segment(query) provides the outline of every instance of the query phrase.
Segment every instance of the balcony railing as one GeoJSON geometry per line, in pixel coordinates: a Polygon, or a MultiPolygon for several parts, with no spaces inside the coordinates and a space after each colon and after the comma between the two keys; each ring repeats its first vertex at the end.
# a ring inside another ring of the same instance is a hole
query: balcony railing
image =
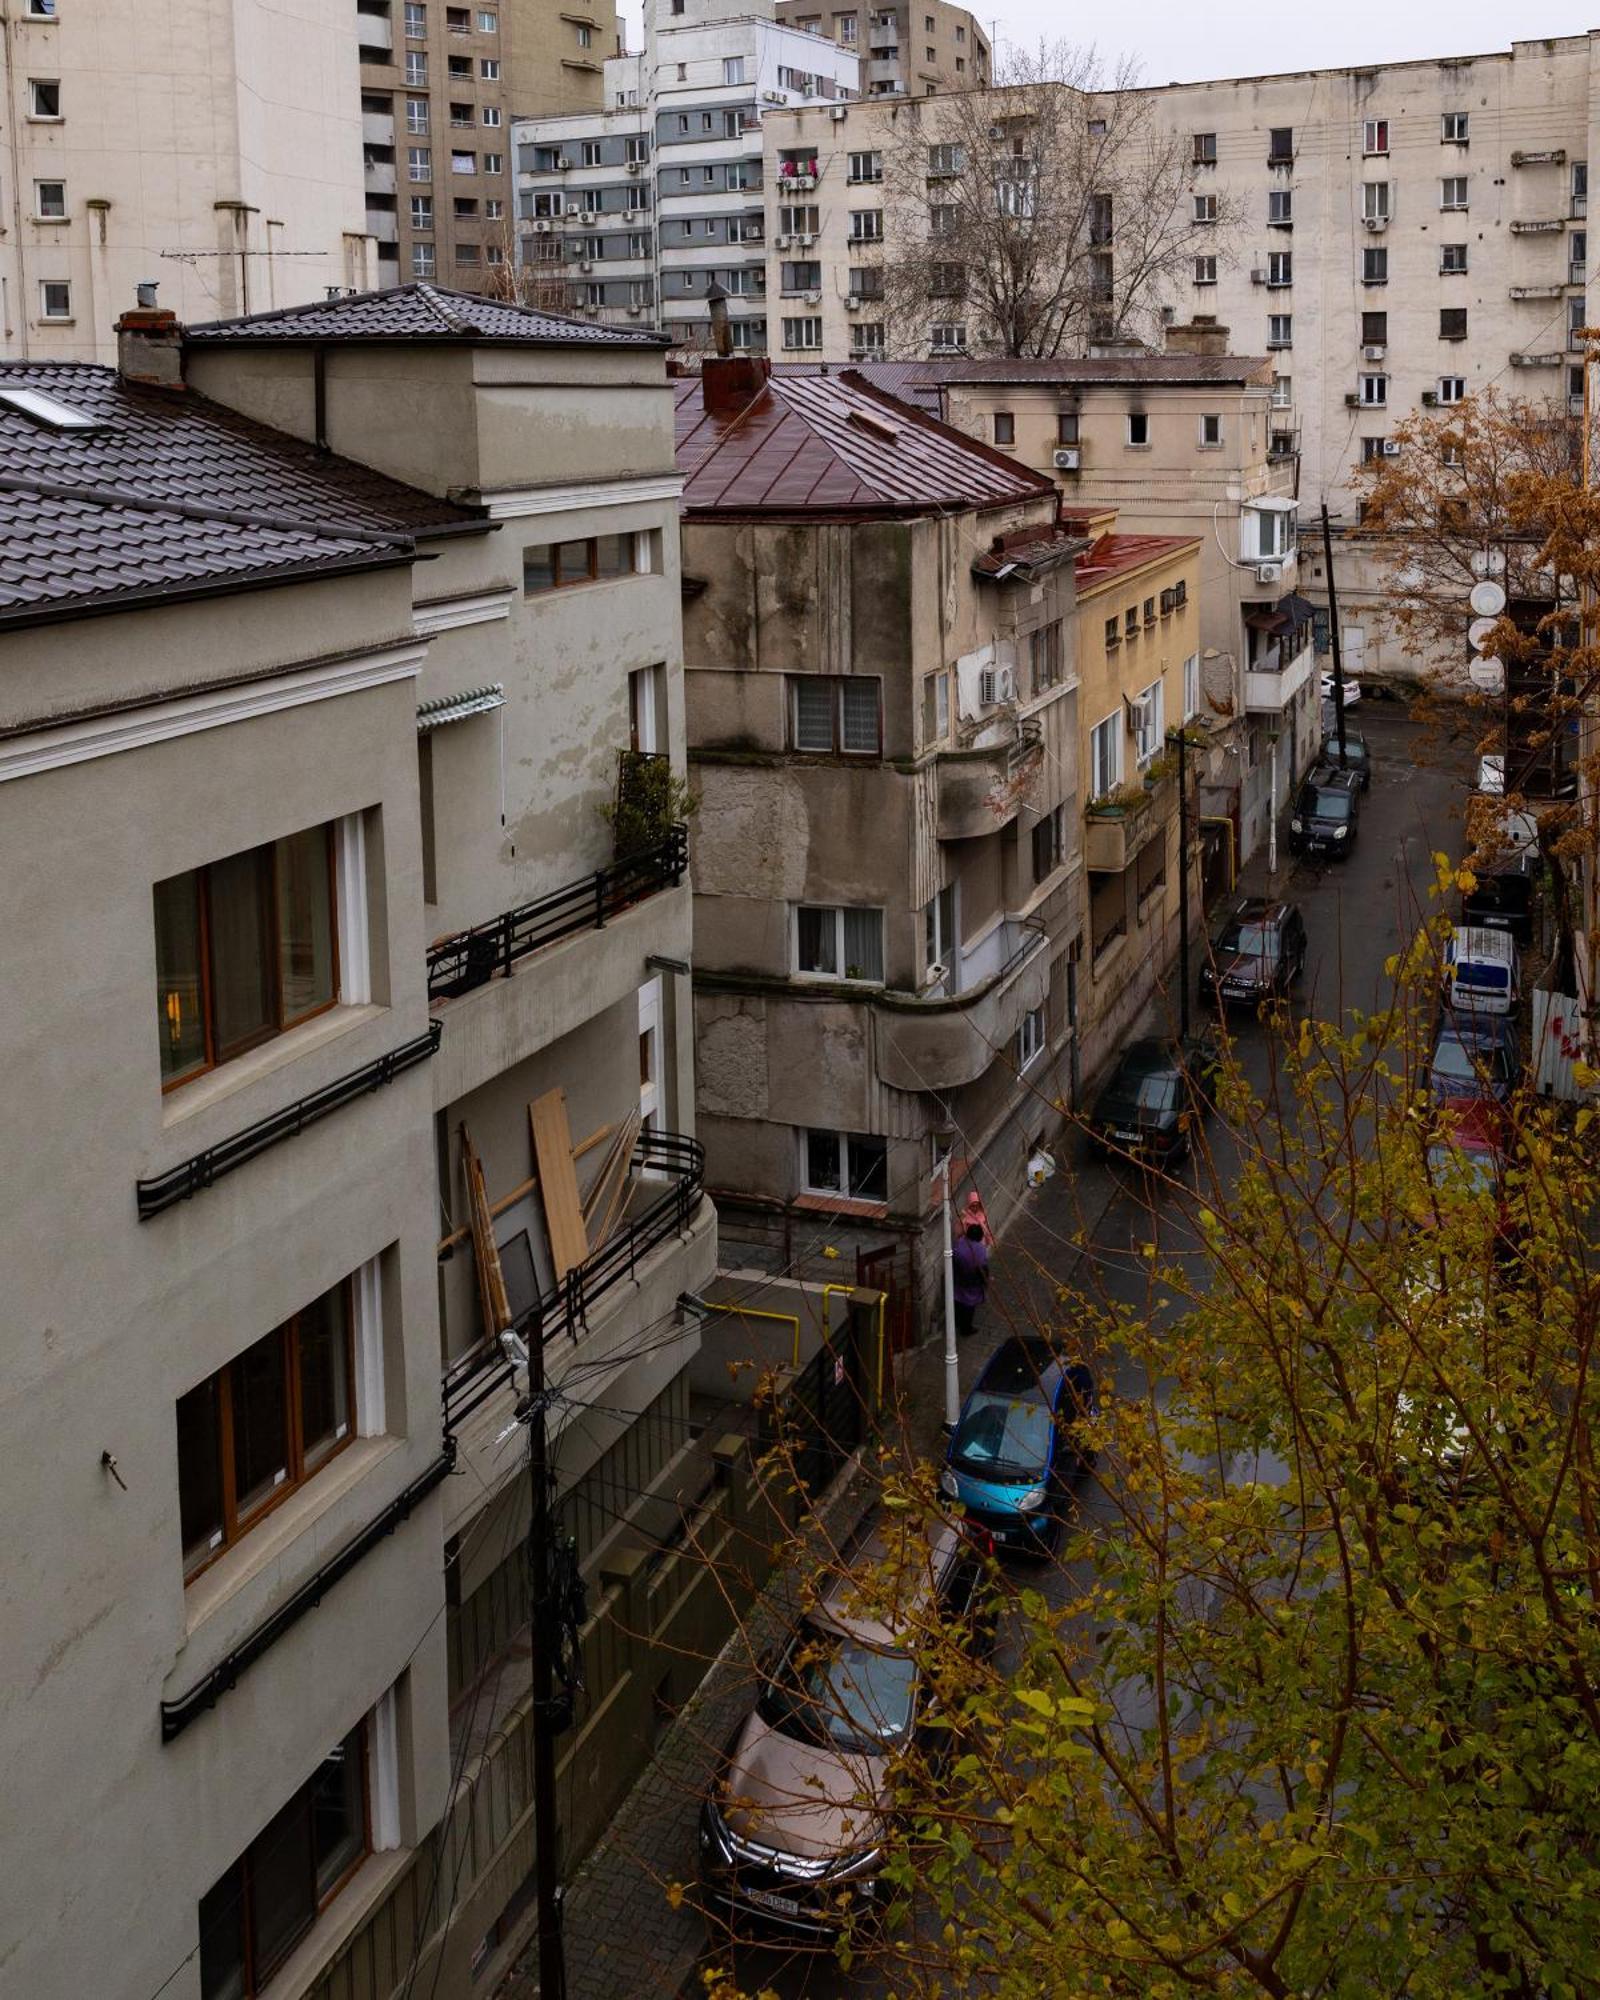
{"type": "Polygon", "coordinates": [[[438,940],[427,951],[429,1000],[458,997],[510,972],[518,961],[562,939],[601,927],[633,905],[666,888],[679,886],[688,865],[687,828],[675,823],[660,841],[546,896],[517,907],[485,923],[438,940]]]}
{"type": "MultiPolygon", "coordinates": [[[[674,1132],[642,1131],[632,1157],[632,1172],[663,1177],[663,1189],[626,1227],[618,1229],[580,1265],[574,1267],[516,1321],[514,1331],[525,1337],[537,1327],[547,1343],[561,1332],[578,1338],[590,1307],[617,1283],[635,1278],[640,1264],[658,1245],[687,1232],[704,1188],[704,1151],[697,1140],[674,1132]]],[[[447,1435],[512,1377],[513,1371],[498,1340],[483,1340],[444,1369],[442,1388],[447,1435]]],[[[636,1180],[635,1190],[653,1183],[636,1180]]]]}

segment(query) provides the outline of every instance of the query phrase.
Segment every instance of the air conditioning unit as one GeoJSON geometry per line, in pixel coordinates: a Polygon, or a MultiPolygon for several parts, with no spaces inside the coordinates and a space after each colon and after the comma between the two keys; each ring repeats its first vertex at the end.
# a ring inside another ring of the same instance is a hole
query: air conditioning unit
{"type": "Polygon", "coordinates": [[[1359,407],[1361,399],[1358,393],[1352,391],[1345,394],[1344,400],[1346,407],[1359,407]]]}
{"type": "Polygon", "coordinates": [[[999,701],[1006,702],[1016,698],[1016,681],[1014,668],[1010,664],[1000,666],[996,672],[996,697],[999,701]]]}
{"type": "Polygon", "coordinates": [[[1279,561],[1259,563],[1254,570],[1257,582],[1263,584],[1275,583],[1280,580],[1283,566],[1279,561]]]}
{"type": "Polygon", "coordinates": [[[629,175],[637,177],[643,171],[643,163],[637,160],[633,160],[626,163],[627,171],[629,175]]]}
{"type": "Polygon", "coordinates": [[[569,157],[563,156],[559,156],[556,161],[556,170],[564,172],[571,170],[573,164],[569,157]]]}
{"type": "Polygon", "coordinates": [[[1431,390],[1423,390],[1420,399],[1423,406],[1433,407],[1438,405],[1439,399],[1437,391],[1431,390]]]}
{"type": "Polygon", "coordinates": [[[593,210],[584,210],[581,216],[581,220],[586,224],[595,224],[599,219],[598,212],[593,210]]]}
{"type": "Polygon", "coordinates": [[[1067,447],[1054,450],[1052,456],[1053,465],[1055,470],[1077,472],[1080,468],[1080,447],[1067,447]]]}
{"type": "Polygon", "coordinates": [[[853,312],[861,308],[863,301],[859,295],[847,295],[844,301],[846,310],[853,312]]]}
{"type": "Polygon", "coordinates": [[[996,669],[985,669],[980,673],[978,695],[980,706],[992,706],[998,700],[999,674],[996,669]]]}
{"type": "Polygon", "coordinates": [[[1004,126],[998,125],[992,125],[988,131],[988,136],[991,141],[1003,141],[1006,135],[1004,126]]]}
{"type": "Polygon", "coordinates": [[[802,248],[810,248],[814,246],[817,239],[815,233],[806,233],[798,235],[795,239],[797,245],[802,248]]]}
{"type": "Polygon", "coordinates": [[[572,217],[578,216],[580,212],[578,204],[574,203],[568,203],[565,207],[565,212],[567,216],[572,217]]]}
{"type": "Polygon", "coordinates": [[[1264,269],[1252,269],[1250,273],[1250,283],[1257,286],[1265,286],[1268,282],[1268,272],[1264,269]]]}
{"type": "Polygon", "coordinates": [[[593,260],[583,259],[579,263],[579,268],[581,272],[592,272],[594,268],[593,260]]]}
{"type": "Polygon", "coordinates": [[[822,292],[818,290],[811,290],[804,294],[805,303],[811,306],[819,306],[822,302],[822,292]]]}
{"type": "Polygon", "coordinates": [[[642,306],[638,305],[631,305],[626,308],[628,316],[633,317],[640,317],[644,310],[642,306]]]}
{"type": "Polygon", "coordinates": [[[831,108],[830,117],[833,122],[843,122],[847,115],[847,107],[839,104],[831,108]]]}
{"type": "Polygon", "coordinates": [[[1387,227],[1387,217],[1381,216],[1363,217],[1364,227],[1369,231],[1380,231],[1387,227]]]}
{"type": "Polygon", "coordinates": [[[536,219],[533,225],[534,233],[545,234],[551,233],[553,223],[548,219],[536,219]]]}
{"type": "Polygon", "coordinates": [[[1386,350],[1383,344],[1374,344],[1363,347],[1363,358],[1368,362],[1381,362],[1384,358],[1386,350]]]}
{"type": "Polygon", "coordinates": [[[785,93],[778,90],[768,90],[761,93],[763,102],[781,106],[785,105],[787,101],[785,93]]]}
{"type": "Polygon", "coordinates": [[[948,978],[948,968],[944,962],[935,962],[927,968],[926,979],[925,983],[943,983],[948,978]]]}
{"type": "Polygon", "coordinates": [[[794,238],[789,234],[780,234],[774,238],[774,247],[780,251],[790,249],[794,238]]]}
{"type": "Polygon", "coordinates": [[[1384,439],[1382,443],[1382,454],[1387,457],[1395,457],[1401,455],[1402,448],[1400,442],[1394,439],[1384,439]]]}

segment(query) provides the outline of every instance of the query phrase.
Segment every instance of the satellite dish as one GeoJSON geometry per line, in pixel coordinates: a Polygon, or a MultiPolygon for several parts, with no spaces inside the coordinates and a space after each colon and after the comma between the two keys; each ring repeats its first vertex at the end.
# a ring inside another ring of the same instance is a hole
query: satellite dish
{"type": "Polygon", "coordinates": [[[1498,622],[1495,618],[1486,616],[1474,620],[1469,627],[1468,632],[1469,643],[1477,650],[1481,651],[1486,645],[1498,622]]]}
{"type": "Polygon", "coordinates": [[[1477,658],[1469,664],[1469,676],[1473,684],[1487,693],[1498,694],[1504,690],[1504,664],[1497,656],[1477,658]]]}
{"type": "Polygon", "coordinates": [[[1506,559],[1503,551],[1499,549],[1486,549],[1474,553],[1470,560],[1473,573],[1480,578],[1504,573],[1506,565],[1506,559]]]}
{"type": "Polygon", "coordinates": [[[1506,593],[1503,585],[1488,576],[1474,585],[1469,600],[1473,612],[1481,617],[1496,618],[1505,609],[1506,593]]]}

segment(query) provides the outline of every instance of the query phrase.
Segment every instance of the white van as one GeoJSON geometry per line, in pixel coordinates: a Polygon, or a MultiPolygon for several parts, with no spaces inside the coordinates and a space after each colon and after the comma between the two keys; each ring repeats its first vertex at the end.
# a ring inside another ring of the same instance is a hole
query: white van
{"type": "Polygon", "coordinates": [[[1520,995],[1519,962],[1515,943],[1507,933],[1480,925],[1457,928],[1445,946],[1442,978],[1444,1007],[1460,1015],[1506,1016],[1516,1009],[1520,995]]]}

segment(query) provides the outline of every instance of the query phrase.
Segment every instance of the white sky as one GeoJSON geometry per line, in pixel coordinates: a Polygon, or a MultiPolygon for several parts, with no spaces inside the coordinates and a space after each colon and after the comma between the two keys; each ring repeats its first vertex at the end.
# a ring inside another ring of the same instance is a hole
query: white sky
{"type": "MultiPolygon", "coordinates": [[[[1127,19],[1108,33],[1101,10],[1063,6],[1062,0],[1010,0],[1001,8],[979,0],[972,10],[1005,41],[1033,43],[1043,38],[1096,43],[1111,68],[1123,54],[1138,60],[1145,82],[1154,84],[1504,50],[1515,39],[1573,34],[1600,27],[1600,0],[1541,0],[1534,16],[1522,18],[1502,0],[1340,0],[1334,5],[1273,7],[1260,0],[1143,0],[1126,10],[1127,19]]],[[[630,47],[640,45],[638,0],[620,0],[630,47]]]]}

